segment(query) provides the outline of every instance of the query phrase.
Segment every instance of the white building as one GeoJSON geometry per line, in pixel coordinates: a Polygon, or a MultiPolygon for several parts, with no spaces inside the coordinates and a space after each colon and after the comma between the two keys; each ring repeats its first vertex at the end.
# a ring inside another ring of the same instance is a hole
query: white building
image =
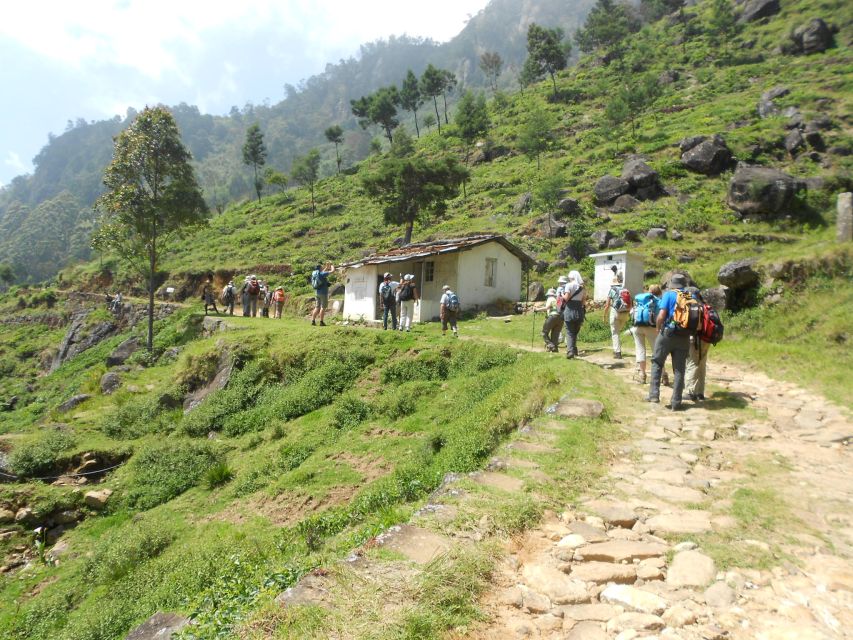
{"type": "Polygon", "coordinates": [[[459,297],[463,311],[475,311],[500,301],[518,302],[522,292],[522,272],[532,263],[532,259],[501,235],[478,235],[458,238],[411,244],[382,253],[377,253],[357,261],[341,265],[345,272],[344,319],[371,321],[382,320],[378,289],[385,272],[392,272],[394,281],[400,281],[405,274],[413,274],[422,302],[415,307],[414,322],[423,322],[438,319],[443,285],[448,284],[459,297]]]}
{"type": "Polygon", "coordinates": [[[588,257],[595,259],[594,278],[594,301],[599,302],[605,301],[614,277],[613,266],[617,267],[617,272],[622,274],[624,278],[623,283],[633,296],[643,291],[644,281],[644,264],[643,257],[624,250],[592,254],[588,257]]]}

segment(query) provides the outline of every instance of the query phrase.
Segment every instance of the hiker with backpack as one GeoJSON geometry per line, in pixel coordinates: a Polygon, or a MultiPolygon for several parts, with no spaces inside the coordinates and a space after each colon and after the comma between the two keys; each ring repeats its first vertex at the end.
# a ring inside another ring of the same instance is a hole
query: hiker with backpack
{"type": "Polygon", "coordinates": [[[243,317],[248,317],[250,314],[249,298],[248,289],[251,277],[252,276],[246,276],[240,290],[242,309],[242,313],[243,317]]]}
{"type": "MultiPolygon", "coordinates": [[[[556,353],[559,348],[560,335],[564,325],[564,321],[561,314],[562,304],[558,305],[558,295],[556,289],[552,288],[546,292],[545,312],[546,318],[542,327],[542,335],[545,345],[546,351],[556,353]]],[[[567,282],[566,278],[560,277],[563,279],[567,282]]]]}
{"type": "Polygon", "coordinates": [[[266,282],[261,282],[261,286],[260,299],[262,307],[261,316],[269,319],[269,311],[272,301],[272,290],[266,282]]]}
{"type": "Polygon", "coordinates": [[[212,308],[217,315],[220,313],[216,305],[213,290],[213,285],[210,279],[208,279],[203,287],[202,296],[201,296],[204,303],[204,316],[208,315],[209,308],[212,308]]]}
{"type": "Polygon", "coordinates": [[[657,336],[656,323],[662,290],[659,285],[653,284],[644,292],[634,297],[631,315],[633,324],[630,330],[635,342],[636,378],[641,384],[646,384],[647,380],[646,370],[647,366],[646,362],[647,346],[648,344],[648,352],[653,352],[657,336]]]}
{"type": "Polygon", "coordinates": [[[566,358],[571,359],[578,357],[577,341],[580,330],[585,319],[585,308],[584,303],[586,296],[582,277],[578,271],[574,270],[569,273],[562,297],[561,310],[565,328],[566,358]]]}
{"type": "Polygon", "coordinates": [[[224,306],[224,311],[227,311],[229,315],[233,316],[234,312],[234,306],[236,295],[236,291],[232,280],[223,288],[222,299],[224,306]]]}
{"type": "Polygon", "coordinates": [[[702,318],[701,325],[698,331],[690,337],[691,342],[688,360],[686,365],[685,388],[689,398],[694,402],[700,402],[705,400],[705,386],[707,362],[710,347],[717,344],[723,338],[723,326],[719,315],[715,309],[706,303],[697,288],[687,289],[702,307],[702,318]]]}
{"type": "Polygon", "coordinates": [[[409,332],[411,328],[411,324],[413,319],[415,306],[419,301],[419,294],[415,283],[413,274],[408,274],[403,277],[402,282],[397,292],[397,296],[400,302],[400,317],[399,330],[409,332]]]}
{"type": "Polygon", "coordinates": [[[674,411],[683,409],[682,398],[685,380],[686,365],[690,349],[690,336],[695,335],[701,324],[702,307],[687,290],[687,277],[677,272],[671,277],[668,289],[661,298],[656,324],[658,334],[652,359],[652,372],[649,393],[646,400],[657,404],[660,400],[660,387],[662,375],[667,359],[671,356],[674,375],[672,396],[669,407],[674,411]]]}
{"type": "Polygon", "coordinates": [[[397,314],[397,302],[396,295],[400,282],[393,281],[391,273],[386,272],[383,276],[383,280],[378,287],[378,292],[380,303],[383,313],[383,330],[388,330],[388,319],[390,314],[392,324],[392,330],[396,331],[398,327],[397,314]]]}
{"type": "Polygon", "coordinates": [[[328,301],[329,285],[328,276],[336,271],[333,264],[327,263],[325,266],[317,264],[311,274],[311,285],[315,292],[315,307],[312,313],[311,325],[316,325],[319,316],[319,326],[326,326],[324,319],[325,312],[328,306],[328,301]]]}
{"type": "Polygon", "coordinates": [[[244,316],[251,315],[251,317],[257,317],[258,301],[261,290],[261,286],[256,276],[252,275],[244,285],[245,298],[244,307],[244,316]]]}
{"type": "Polygon", "coordinates": [[[610,325],[613,354],[614,359],[622,359],[620,334],[629,318],[632,305],[632,299],[629,290],[624,288],[621,274],[615,272],[604,309],[604,321],[610,325]]]}
{"type": "Polygon", "coordinates": [[[279,285],[272,294],[272,299],[274,310],[274,318],[281,319],[282,315],[283,306],[285,298],[283,287],[279,285]]]}
{"type": "Polygon", "coordinates": [[[458,338],[457,319],[460,308],[460,302],[456,293],[452,291],[449,285],[444,285],[442,288],[443,293],[440,300],[440,316],[442,327],[442,336],[446,335],[448,324],[451,328],[454,336],[458,338]]]}

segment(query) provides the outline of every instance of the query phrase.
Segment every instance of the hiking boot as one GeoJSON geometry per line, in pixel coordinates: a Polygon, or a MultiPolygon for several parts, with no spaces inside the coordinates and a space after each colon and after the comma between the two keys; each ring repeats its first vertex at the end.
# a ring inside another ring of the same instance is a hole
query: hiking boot
{"type": "Polygon", "coordinates": [[[703,394],[699,394],[696,396],[699,401],[705,401],[705,397],[703,394]]]}
{"type": "Polygon", "coordinates": [[[576,356],[572,353],[566,353],[566,358],[569,359],[574,359],[575,357],[576,356]]]}
{"type": "Polygon", "coordinates": [[[645,399],[646,402],[653,403],[659,403],[660,401],[659,397],[655,397],[647,396],[645,399]]]}
{"type": "Polygon", "coordinates": [[[321,320],[319,324],[321,326],[327,326],[324,321],[321,320]]]}
{"type": "Polygon", "coordinates": [[[614,356],[613,354],[614,359],[620,360],[622,359],[622,355],[621,352],[614,352],[614,356]]]}
{"type": "Polygon", "coordinates": [[[676,403],[670,404],[668,408],[672,411],[683,411],[685,408],[683,404],[679,402],[680,403],[676,403]]]}
{"type": "Polygon", "coordinates": [[[314,320],[312,320],[311,323],[312,326],[316,326],[316,321],[314,320]]]}
{"type": "Polygon", "coordinates": [[[699,400],[699,396],[696,394],[692,393],[688,393],[688,398],[693,402],[698,402],[699,400]]]}

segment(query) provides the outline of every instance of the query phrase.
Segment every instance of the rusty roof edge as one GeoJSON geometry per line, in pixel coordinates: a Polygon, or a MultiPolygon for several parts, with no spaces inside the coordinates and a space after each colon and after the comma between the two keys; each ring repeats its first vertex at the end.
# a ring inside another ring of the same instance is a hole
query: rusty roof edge
{"type": "Polygon", "coordinates": [[[524,265],[528,266],[534,262],[533,258],[501,234],[478,234],[456,238],[441,239],[427,242],[413,243],[381,253],[379,252],[361,259],[341,264],[341,268],[356,268],[367,265],[406,261],[415,258],[467,250],[474,247],[491,241],[495,241],[521,260],[524,265]]]}

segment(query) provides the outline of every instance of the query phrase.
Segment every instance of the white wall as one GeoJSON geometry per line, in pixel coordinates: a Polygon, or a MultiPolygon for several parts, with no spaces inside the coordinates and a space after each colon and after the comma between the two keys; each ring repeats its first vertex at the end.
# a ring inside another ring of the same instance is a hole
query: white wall
{"type": "Polygon", "coordinates": [[[618,271],[623,272],[625,285],[633,296],[643,291],[644,263],[642,257],[634,254],[627,254],[623,252],[603,255],[595,258],[594,287],[594,300],[599,303],[606,300],[614,276],[611,266],[616,264],[618,271]]]}
{"type": "Polygon", "coordinates": [[[458,254],[458,279],[455,290],[459,297],[463,310],[470,310],[477,306],[484,306],[495,302],[500,299],[518,301],[521,295],[522,275],[522,267],[520,259],[497,242],[489,242],[458,254]],[[486,258],[497,258],[497,269],[495,287],[485,287],[486,258]]]}
{"type": "Polygon", "coordinates": [[[343,318],[355,320],[361,318],[368,321],[375,319],[375,300],[377,288],[377,280],[378,270],[376,265],[366,265],[359,268],[352,268],[346,270],[345,285],[344,307],[343,318]]]}

